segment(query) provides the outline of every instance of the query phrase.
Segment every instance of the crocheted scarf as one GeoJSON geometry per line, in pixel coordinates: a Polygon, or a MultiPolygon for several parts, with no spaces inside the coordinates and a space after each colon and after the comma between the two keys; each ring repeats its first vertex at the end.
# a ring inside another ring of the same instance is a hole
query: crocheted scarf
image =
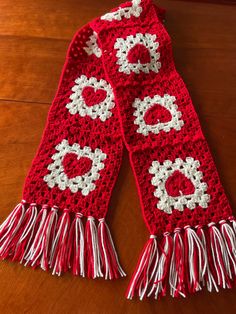
{"type": "Polygon", "coordinates": [[[232,287],[236,277],[236,223],[221,183],[207,143],[202,132],[197,115],[185,85],[174,65],[170,38],[163,25],[164,10],[157,7],[149,0],[133,0],[92,21],[76,33],[69,47],[56,95],[51,106],[42,140],[25,182],[23,199],[0,226],[0,256],[34,267],[38,266],[57,275],[70,270],[73,274],[94,278],[101,277],[111,279],[126,275],[120,265],[111,234],[105,220],[110,198],[121,164],[123,148],[128,150],[131,164],[138,188],[143,217],[151,236],[145,245],[127,290],[127,297],[131,299],[136,295],[141,299],[146,296],[161,297],[169,291],[172,297],[183,296],[201,290],[204,285],[209,291],[232,287]]]}

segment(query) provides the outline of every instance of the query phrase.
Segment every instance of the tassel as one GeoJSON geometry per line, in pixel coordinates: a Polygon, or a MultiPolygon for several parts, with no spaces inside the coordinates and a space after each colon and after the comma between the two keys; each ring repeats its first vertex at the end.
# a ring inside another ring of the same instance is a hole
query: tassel
{"type": "Polygon", "coordinates": [[[53,206],[49,211],[49,206],[44,204],[39,211],[39,205],[32,203],[27,207],[24,200],[16,206],[0,227],[0,258],[10,258],[15,261],[18,261],[26,266],[30,266],[34,268],[40,265],[43,270],[52,270],[52,274],[58,275],[71,269],[73,274],[91,278],[103,277],[103,270],[106,279],[113,279],[126,275],[121,267],[109,229],[103,218],[99,222],[97,229],[94,217],[89,217],[86,224],[85,233],[82,219],[83,215],[80,213],[70,213],[68,209],[64,209],[62,213],[58,212],[59,207],[53,206]]]}
{"type": "Polygon", "coordinates": [[[173,242],[173,251],[170,264],[169,282],[170,286],[170,295],[173,297],[177,297],[179,296],[186,297],[186,291],[184,279],[185,275],[185,267],[184,262],[185,258],[184,251],[184,245],[183,240],[181,234],[181,229],[177,227],[174,231],[173,242]]]}
{"type": "Polygon", "coordinates": [[[67,255],[68,263],[68,267],[71,268],[74,275],[78,275],[80,274],[83,278],[85,275],[84,254],[84,229],[83,224],[81,218],[84,216],[80,213],[76,213],[75,218],[72,223],[69,235],[68,244],[68,257],[67,255]]]}
{"type": "Polygon", "coordinates": [[[70,224],[70,218],[69,211],[68,209],[64,209],[64,211],[58,222],[58,226],[57,230],[56,235],[52,244],[50,259],[49,264],[50,262],[50,268],[52,268],[52,275],[56,274],[60,276],[62,271],[66,272],[67,270],[67,255],[66,257],[67,249],[67,242],[70,224]]]}
{"type": "Polygon", "coordinates": [[[210,243],[214,268],[216,272],[217,276],[217,283],[220,287],[225,288],[230,288],[231,284],[230,280],[232,276],[230,268],[229,258],[227,254],[227,250],[224,241],[220,232],[217,227],[216,227],[214,222],[212,222],[208,224],[210,235],[210,243]]]}
{"type": "Polygon", "coordinates": [[[151,235],[149,240],[146,244],[144,248],[142,253],[135,271],[130,282],[129,286],[127,290],[126,296],[129,300],[133,298],[136,291],[138,291],[138,294],[141,300],[143,298],[145,294],[151,279],[152,279],[156,270],[159,259],[159,255],[156,237],[155,235],[151,235]],[[153,263],[154,261],[154,267],[153,265],[152,267],[153,263]]]}
{"type": "Polygon", "coordinates": [[[208,291],[219,291],[219,287],[226,288],[230,288],[236,281],[236,223],[234,217],[229,217],[228,221],[224,220],[220,221],[217,226],[213,221],[204,229],[201,225],[192,228],[188,225],[183,228],[176,228],[172,235],[165,231],[160,248],[162,252],[159,257],[156,237],[152,236],[146,244],[142,253],[135,271],[129,285],[128,290],[126,295],[128,299],[132,299],[136,293],[141,300],[146,296],[149,297],[153,295],[156,299],[165,295],[168,287],[171,297],[185,297],[189,293],[194,293],[201,290],[203,286],[207,286],[208,291]]]}
{"type": "Polygon", "coordinates": [[[99,218],[98,233],[98,237],[101,254],[102,262],[104,268],[105,274],[105,279],[111,279],[121,277],[126,275],[120,265],[118,258],[113,241],[111,235],[110,231],[106,223],[105,222],[104,218],[100,219],[99,218]]]}
{"type": "Polygon", "coordinates": [[[38,213],[37,210],[36,203],[32,203],[26,211],[25,214],[25,225],[21,228],[20,228],[18,232],[19,234],[19,239],[14,249],[14,253],[13,260],[17,260],[21,262],[21,264],[27,251],[28,246],[30,245],[34,230],[35,225],[37,218],[38,213]]]}
{"type": "Polygon", "coordinates": [[[234,231],[235,236],[236,234],[236,221],[234,217],[232,216],[231,216],[227,219],[231,222],[232,226],[232,227],[234,231]]]}
{"type": "Polygon", "coordinates": [[[42,245],[43,250],[42,251],[42,256],[40,261],[40,265],[43,270],[48,270],[49,267],[50,257],[52,254],[52,243],[54,243],[56,229],[58,218],[58,213],[57,215],[58,208],[57,206],[53,206],[47,218],[43,232],[42,245]]]}
{"type": "Polygon", "coordinates": [[[208,291],[212,292],[213,291],[213,287],[215,288],[216,292],[219,292],[215,279],[212,272],[211,273],[210,260],[210,256],[209,249],[207,249],[207,244],[205,234],[201,226],[197,225],[199,226],[196,226],[197,230],[197,234],[203,246],[204,251],[206,252],[205,256],[206,260],[206,270],[205,275],[203,279],[203,286],[206,283],[208,291]]]}
{"type": "Polygon", "coordinates": [[[19,203],[8,217],[2,224],[0,227],[0,257],[4,259],[10,255],[12,255],[12,253],[10,250],[12,242],[16,234],[21,226],[25,216],[25,207],[26,201],[22,200],[20,204],[19,203]]]}
{"type": "Polygon", "coordinates": [[[230,260],[230,264],[232,265],[230,273],[233,273],[233,278],[236,274],[236,236],[234,231],[231,227],[225,220],[222,220],[219,222],[222,236],[224,240],[228,255],[230,260]]]}
{"type": "Polygon", "coordinates": [[[103,274],[101,268],[101,256],[98,243],[98,237],[97,230],[94,219],[93,217],[89,216],[87,221],[85,230],[86,244],[86,256],[87,274],[89,278],[92,278],[103,277],[103,274]]]}
{"type": "Polygon", "coordinates": [[[187,278],[189,292],[192,293],[201,290],[201,286],[200,284],[203,280],[204,275],[205,275],[207,264],[206,257],[206,253],[203,246],[201,241],[194,230],[189,227],[191,226],[185,226],[184,228],[186,232],[185,233],[185,240],[187,243],[185,241],[186,262],[186,269],[188,269],[188,280],[187,278]]]}
{"type": "Polygon", "coordinates": [[[43,244],[42,246],[43,240],[43,236],[44,230],[46,227],[46,222],[48,214],[48,205],[43,205],[40,211],[35,224],[36,233],[35,233],[33,242],[32,242],[31,246],[29,246],[28,250],[25,255],[25,266],[30,265],[34,267],[35,265],[37,266],[40,262],[41,255],[43,251],[43,244]]]}
{"type": "Polygon", "coordinates": [[[173,240],[169,232],[165,232],[161,247],[162,253],[160,257],[159,262],[155,270],[155,273],[154,282],[149,293],[147,295],[148,297],[151,296],[154,292],[154,296],[156,300],[159,296],[165,296],[166,294],[168,280],[168,275],[169,273],[171,256],[173,248],[173,240]]]}

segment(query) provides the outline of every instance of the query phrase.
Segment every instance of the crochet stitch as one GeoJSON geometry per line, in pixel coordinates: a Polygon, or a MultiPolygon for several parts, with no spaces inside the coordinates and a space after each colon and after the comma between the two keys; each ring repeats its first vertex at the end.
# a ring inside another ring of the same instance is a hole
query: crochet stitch
{"type": "Polygon", "coordinates": [[[141,300],[146,296],[162,297],[168,292],[174,297],[183,296],[201,290],[204,285],[209,291],[232,287],[236,279],[236,222],[218,175],[215,165],[185,84],[175,69],[170,39],[163,24],[164,10],[157,7],[149,0],[133,0],[92,21],[76,33],[68,50],[58,89],[50,110],[46,127],[39,148],[25,182],[22,200],[0,226],[0,257],[18,261],[28,266],[39,267],[58,275],[69,270],[74,274],[91,278],[103,277],[109,279],[125,276],[117,255],[110,231],[105,220],[110,198],[119,171],[124,145],[128,151],[139,193],[144,220],[151,236],[145,245],[129,285],[126,296],[131,299],[137,294],[141,300]]]}

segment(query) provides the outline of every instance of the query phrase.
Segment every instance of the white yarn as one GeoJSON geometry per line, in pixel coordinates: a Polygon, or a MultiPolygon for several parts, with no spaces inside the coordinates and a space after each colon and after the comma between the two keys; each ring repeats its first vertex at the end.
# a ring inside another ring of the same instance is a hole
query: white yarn
{"type": "Polygon", "coordinates": [[[200,162],[191,157],[188,157],[184,160],[177,157],[173,163],[171,160],[166,160],[162,163],[156,160],[153,161],[151,166],[149,169],[149,173],[154,175],[151,182],[156,188],[154,195],[158,199],[157,208],[164,211],[166,213],[171,214],[173,209],[176,209],[182,212],[186,206],[187,207],[192,210],[198,205],[204,208],[208,208],[208,203],[210,199],[210,195],[206,193],[207,189],[207,184],[204,182],[202,182],[202,172],[198,169],[200,165],[200,162]],[[170,196],[167,191],[165,185],[167,179],[177,170],[179,171],[190,180],[194,186],[195,190],[193,194],[185,195],[184,194],[177,196],[170,196]]]}
{"type": "Polygon", "coordinates": [[[103,161],[108,157],[103,151],[97,147],[93,152],[90,147],[86,146],[85,145],[82,149],[78,143],[74,143],[73,145],[69,145],[68,141],[64,139],[60,144],[55,147],[58,152],[51,157],[54,161],[48,166],[48,170],[50,170],[50,174],[44,176],[44,180],[50,188],[57,186],[60,190],[64,190],[68,187],[72,193],[76,193],[81,190],[82,195],[86,196],[97,187],[94,182],[98,180],[100,176],[99,171],[105,167],[103,161]],[[78,156],[78,160],[82,157],[87,157],[92,161],[92,165],[90,169],[87,173],[71,178],[68,177],[64,170],[63,163],[63,158],[69,153],[73,153],[78,156]]]}

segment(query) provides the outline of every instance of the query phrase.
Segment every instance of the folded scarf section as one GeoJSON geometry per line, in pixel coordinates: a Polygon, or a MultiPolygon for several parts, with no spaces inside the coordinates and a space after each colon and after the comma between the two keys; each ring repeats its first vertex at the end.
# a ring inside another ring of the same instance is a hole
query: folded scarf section
{"type": "Polygon", "coordinates": [[[111,195],[119,172],[124,146],[128,151],[139,194],[143,217],[151,236],[144,247],[126,293],[127,298],[132,299],[136,294],[140,299],[151,296],[158,298],[169,293],[172,297],[185,296],[200,290],[205,286],[210,291],[233,287],[236,280],[236,222],[223,188],[207,143],[200,126],[199,120],[184,82],[175,69],[170,38],[163,24],[165,12],[153,4],[151,0],[133,0],[92,21],[76,33],[69,47],[56,95],[49,112],[46,127],[38,150],[26,179],[23,191],[23,199],[0,226],[0,258],[10,259],[35,268],[39,266],[58,275],[69,270],[75,275],[92,278],[114,279],[125,275],[120,263],[110,231],[105,220],[111,195]]]}

